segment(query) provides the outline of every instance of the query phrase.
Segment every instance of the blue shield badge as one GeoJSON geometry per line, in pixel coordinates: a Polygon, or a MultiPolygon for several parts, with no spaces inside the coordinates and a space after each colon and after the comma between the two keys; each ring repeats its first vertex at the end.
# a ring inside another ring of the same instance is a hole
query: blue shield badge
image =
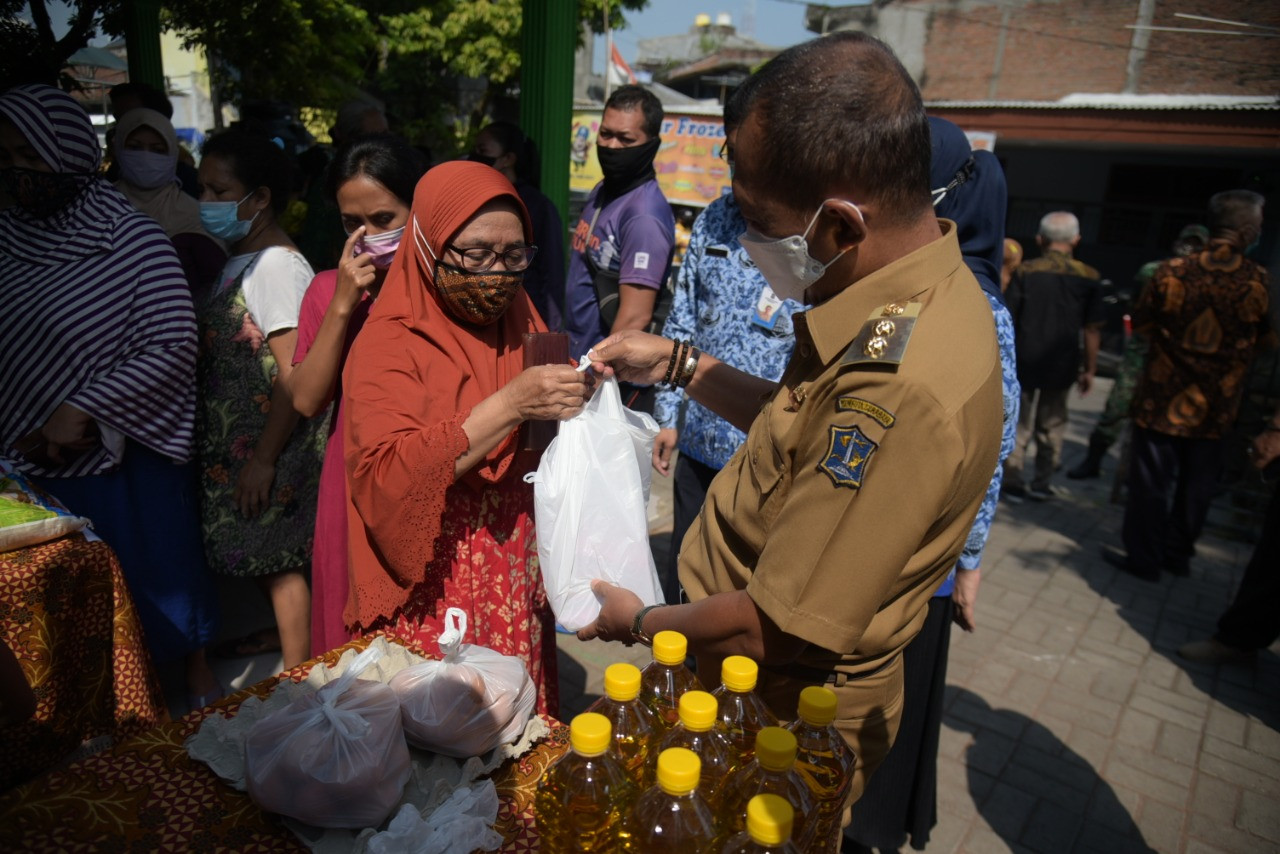
{"type": "Polygon", "coordinates": [[[839,427],[830,425],[828,457],[818,466],[832,479],[835,486],[858,489],[862,484],[867,464],[878,446],[856,426],[848,427],[839,427]]]}

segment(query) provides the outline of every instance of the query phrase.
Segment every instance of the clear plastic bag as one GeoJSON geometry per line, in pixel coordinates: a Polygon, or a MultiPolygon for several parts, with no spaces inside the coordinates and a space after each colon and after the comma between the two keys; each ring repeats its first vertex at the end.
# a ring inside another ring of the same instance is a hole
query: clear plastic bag
{"type": "Polygon", "coordinates": [[[387,829],[370,837],[365,850],[371,854],[470,854],[476,850],[495,851],[501,847],[504,838],[492,828],[497,818],[499,801],[493,781],[487,780],[455,791],[449,799],[424,818],[412,804],[405,804],[391,821],[387,829]]]}
{"type": "Polygon", "coordinates": [[[593,622],[599,614],[600,602],[589,586],[592,580],[603,579],[633,591],[646,605],[664,602],[648,538],[647,506],[650,486],[652,448],[659,428],[651,416],[629,410],[622,404],[616,379],[610,377],[601,384],[582,412],[561,424],[558,435],[544,453],[537,471],[525,478],[535,484],[535,515],[540,563],[546,593],[558,623],[573,632],[593,622]]]}
{"type": "Polygon", "coordinates": [[[399,700],[405,734],[412,744],[455,758],[481,756],[500,744],[510,743],[521,735],[533,710],[537,691],[522,661],[487,648],[461,643],[467,629],[467,616],[460,608],[450,608],[446,613],[446,630],[438,639],[443,660],[426,662],[400,671],[390,681],[389,685],[399,700]]]}
{"type": "Polygon", "coordinates": [[[400,705],[392,689],[384,683],[356,679],[360,671],[378,659],[380,651],[373,648],[361,654],[343,676],[255,723],[245,742],[245,772],[248,794],[261,808],[323,828],[362,828],[380,825],[398,804],[411,772],[409,751],[401,725],[400,705]]]}

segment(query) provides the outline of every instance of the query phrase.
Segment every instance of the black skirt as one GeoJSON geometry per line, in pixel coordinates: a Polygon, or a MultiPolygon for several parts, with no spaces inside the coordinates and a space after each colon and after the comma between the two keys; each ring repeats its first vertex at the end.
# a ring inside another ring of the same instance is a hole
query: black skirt
{"type": "Polygon", "coordinates": [[[903,652],[904,680],[903,712],[897,737],[888,755],[870,779],[861,798],[853,806],[850,826],[844,831],[847,837],[868,848],[897,850],[909,840],[913,849],[924,850],[937,819],[937,759],[944,702],[946,675],[953,609],[952,597],[931,597],[924,627],[903,652]]]}

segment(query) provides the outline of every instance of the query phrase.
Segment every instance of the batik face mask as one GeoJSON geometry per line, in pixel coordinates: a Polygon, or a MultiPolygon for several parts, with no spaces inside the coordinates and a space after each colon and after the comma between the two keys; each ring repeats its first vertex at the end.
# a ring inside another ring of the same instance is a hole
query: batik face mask
{"type": "Polygon", "coordinates": [[[523,281],[524,271],[493,271],[473,272],[464,270],[439,260],[421,231],[415,215],[414,220],[414,238],[425,266],[429,269],[434,268],[433,278],[436,291],[450,313],[461,321],[480,326],[490,325],[502,316],[516,295],[523,281]]]}
{"type": "Polygon", "coordinates": [[[73,173],[59,173],[38,171],[20,167],[11,167],[0,171],[0,188],[13,198],[17,207],[34,219],[40,220],[47,219],[71,204],[87,184],[90,176],[73,173]]]}
{"type": "Polygon", "coordinates": [[[435,286],[445,304],[456,317],[470,323],[482,326],[491,324],[499,319],[505,312],[518,292],[524,277],[524,272],[501,271],[469,272],[440,261],[436,266],[435,286]]]}

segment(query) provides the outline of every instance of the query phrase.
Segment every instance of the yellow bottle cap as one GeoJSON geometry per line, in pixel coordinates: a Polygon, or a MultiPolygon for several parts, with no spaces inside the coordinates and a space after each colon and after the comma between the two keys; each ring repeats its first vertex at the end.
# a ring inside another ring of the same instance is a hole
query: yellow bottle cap
{"type": "Polygon", "coordinates": [[[572,719],[570,726],[570,741],[573,751],[584,756],[596,756],[606,752],[612,739],[612,728],[608,718],[598,713],[587,712],[579,714],[572,719]]]}
{"type": "Polygon", "coordinates": [[[800,694],[797,713],[799,718],[809,725],[822,727],[830,724],[835,720],[837,709],[837,698],[834,692],[828,688],[820,686],[810,686],[803,689],[800,694]]]}
{"type": "Polygon", "coordinates": [[[788,771],[794,766],[797,753],[797,740],[794,734],[782,727],[770,726],[761,729],[757,734],[755,742],[755,756],[761,768],[770,771],[788,771]]]}
{"type": "Polygon", "coordinates": [[[714,696],[704,691],[691,690],[682,695],[679,701],[678,710],[680,723],[688,730],[699,732],[710,730],[716,719],[718,708],[718,703],[714,696]]]}
{"type": "Polygon", "coordinates": [[[619,702],[625,702],[635,699],[639,694],[641,686],[641,671],[633,665],[628,663],[614,663],[607,667],[604,674],[604,688],[606,696],[610,699],[619,702]]]}
{"type": "Polygon", "coordinates": [[[687,639],[683,634],[674,631],[664,630],[653,636],[652,652],[654,660],[661,664],[671,666],[683,664],[687,656],[687,639]]]}
{"type": "Polygon", "coordinates": [[[774,794],[761,794],[752,797],[747,806],[746,827],[748,834],[754,842],[761,845],[770,846],[780,845],[790,839],[794,820],[794,808],[783,798],[774,794]]]}
{"type": "Polygon", "coordinates": [[[669,795],[685,795],[695,790],[699,781],[701,770],[701,760],[694,752],[685,748],[674,747],[664,750],[660,753],[657,764],[657,783],[669,795]]]}
{"type": "Polygon", "coordinates": [[[734,655],[725,658],[722,664],[722,683],[730,691],[742,693],[754,690],[756,686],[758,677],[758,667],[756,663],[747,657],[734,655]]]}

